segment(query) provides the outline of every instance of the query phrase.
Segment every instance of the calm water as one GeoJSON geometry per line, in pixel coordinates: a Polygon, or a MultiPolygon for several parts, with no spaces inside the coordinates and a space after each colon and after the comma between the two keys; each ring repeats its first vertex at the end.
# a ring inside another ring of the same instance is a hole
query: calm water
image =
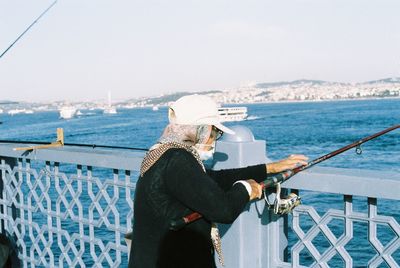
{"type": "MultiPolygon", "coordinates": [[[[375,100],[307,103],[285,103],[248,105],[249,114],[254,120],[226,123],[228,125],[240,124],[249,127],[253,132],[256,138],[266,140],[268,156],[273,159],[279,159],[293,153],[299,153],[306,154],[312,159],[359,139],[384,129],[400,122],[400,99],[393,100],[375,100]]],[[[115,115],[104,115],[99,111],[83,111],[84,115],[70,120],[58,120],[58,112],[45,112],[33,114],[20,114],[12,116],[0,114],[0,119],[3,123],[0,127],[0,139],[51,141],[55,139],[56,128],[60,127],[64,128],[65,142],[90,143],[148,148],[160,135],[167,122],[166,108],[162,108],[155,113],[149,109],[139,109],[121,110],[115,115]]],[[[359,156],[350,151],[330,160],[320,165],[328,166],[382,170],[400,171],[399,158],[400,145],[399,140],[399,131],[390,133],[363,145],[363,154],[359,156]]]]}
{"type": "MultiPolygon", "coordinates": [[[[390,100],[374,100],[304,103],[283,103],[247,105],[249,114],[254,119],[241,122],[227,123],[227,125],[241,124],[250,128],[257,139],[267,140],[267,153],[269,158],[277,160],[290,154],[297,153],[305,154],[312,159],[339,148],[354,141],[400,123],[400,98],[390,100]]],[[[115,115],[104,115],[99,111],[83,111],[83,116],[68,120],[58,120],[58,112],[45,112],[28,115],[0,115],[0,119],[3,123],[0,127],[0,139],[51,141],[55,139],[55,132],[58,127],[64,128],[66,142],[115,145],[148,148],[158,138],[167,122],[167,109],[162,107],[159,111],[155,112],[150,109],[141,109],[121,110],[115,115]]],[[[325,162],[321,166],[378,170],[400,172],[400,131],[394,131],[363,145],[363,155],[358,155],[352,150],[325,162]]],[[[354,259],[354,267],[365,267],[368,259],[374,255],[374,250],[367,241],[367,226],[360,224],[356,225],[356,232],[359,232],[359,240],[351,241],[346,248],[354,259]],[[361,246],[363,250],[355,250],[361,246]]],[[[322,194],[306,192],[302,194],[304,203],[314,205],[320,214],[333,206],[342,209],[342,197],[328,194],[322,194]]],[[[398,202],[382,201],[378,206],[385,208],[384,214],[392,216],[400,222],[400,211],[398,202]]],[[[355,207],[361,211],[366,212],[365,200],[356,200],[355,207]]],[[[331,262],[332,267],[340,267],[344,264],[338,257],[331,262]]],[[[305,265],[311,264],[311,260],[306,251],[303,256],[305,265]]],[[[390,231],[383,231],[383,239],[391,240],[390,231]]],[[[323,237],[316,237],[323,250],[325,242],[323,237]]],[[[400,249],[393,257],[400,263],[400,249]]],[[[342,232],[340,221],[334,232],[342,232]]],[[[307,221],[303,223],[304,228],[308,228],[312,223],[307,221]]],[[[293,241],[297,238],[293,234],[290,237],[293,241]]]]}

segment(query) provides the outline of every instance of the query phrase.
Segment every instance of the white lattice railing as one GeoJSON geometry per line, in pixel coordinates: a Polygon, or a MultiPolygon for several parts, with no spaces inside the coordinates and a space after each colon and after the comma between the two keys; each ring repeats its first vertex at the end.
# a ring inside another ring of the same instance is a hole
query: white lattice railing
{"type": "MultiPolygon", "coordinates": [[[[22,154],[12,150],[13,145],[0,145],[0,224],[1,232],[6,232],[16,241],[19,256],[25,267],[126,267],[128,263],[128,250],[123,237],[131,228],[134,187],[143,153],[102,151],[71,148],[55,149],[46,149],[22,154]]],[[[245,246],[250,231],[261,232],[263,239],[257,242],[260,248],[257,252],[248,250],[242,254],[233,250],[229,252],[229,245],[224,245],[225,260],[234,259],[239,256],[260,261],[258,267],[354,267],[355,262],[347,247],[352,239],[358,235],[358,229],[354,226],[360,222],[367,225],[368,241],[375,253],[364,263],[370,267],[399,267],[400,260],[400,228],[398,222],[393,215],[377,214],[377,199],[400,200],[400,182],[398,175],[379,178],[378,172],[362,173],[340,169],[316,168],[311,172],[306,172],[296,175],[296,179],[290,180],[283,185],[285,188],[336,194],[344,196],[343,209],[330,209],[322,213],[317,213],[316,207],[303,205],[296,209],[290,219],[295,241],[290,246],[290,261],[286,261],[282,258],[286,237],[282,231],[281,219],[264,210],[265,218],[259,215],[261,210],[257,210],[242,222],[256,227],[241,233],[232,233],[234,241],[243,241],[245,246]],[[358,212],[353,209],[353,196],[367,197],[367,212],[358,212]],[[384,226],[391,230],[392,236],[389,240],[379,237],[379,226],[384,226]],[[308,218],[308,223],[302,224],[303,218],[308,218]],[[321,237],[326,240],[325,247],[321,241],[321,237]],[[304,256],[304,251],[308,251],[308,256],[304,256]]],[[[249,267],[243,260],[239,267],[249,267]]]]}
{"type": "Polygon", "coordinates": [[[352,196],[345,196],[345,210],[330,209],[321,217],[314,208],[310,206],[301,206],[293,212],[292,228],[300,240],[292,247],[292,260],[293,266],[300,266],[300,253],[306,249],[312,256],[314,260],[311,266],[322,267],[330,267],[330,261],[336,256],[340,256],[344,263],[339,267],[354,267],[353,260],[346,248],[348,244],[354,237],[354,222],[363,222],[367,224],[369,234],[368,239],[369,243],[373,246],[377,253],[368,260],[363,261],[370,267],[378,267],[382,264],[386,264],[390,267],[399,267],[399,259],[395,260],[392,255],[399,249],[400,243],[400,224],[392,217],[377,214],[377,200],[374,198],[368,198],[368,213],[354,212],[353,209],[352,196]],[[383,244],[378,237],[378,225],[385,226],[393,231],[393,237],[387,243],[383,244]],[[314,240],[321,234],[328,240],[330,245],[321,252],[314,240]],[[311,227],[306,231],[301,227],[300,218],[308,215],[312,222],[311,227]],[[339,220],[341,225],[340,227],[336,221],[336,227],[341,229],[342,234],[338,235],[334,234],[329,225],[334,220],[339,220]]]}
{"type": "MultiPolygon", "coordinates": [[[[289,218],[289,225],[295,237],[289,235],[291,242],[290,254],[291,258],[290,267],[400,267],[400,226],[398,221],[400,216],[398,208],[400,197],[398,190],[400,186],[400,181],[397,174],[377,172],[366,172],[362,174],[352,174],[347,171],[343,174],[341,169],[330,169],[330,175],[325,172],[319,173],[317,168],[317,173],[304,174],[295,181],[288,182],[287,186],[290,188],[311,190],[319,193],[325,190],[337,194],[336,198],[331,196],[330,203],[326,200],[324,206],[330,208],[323,211],[317,211],[316,204],[310,205],[302,205],[296,208],[289,218]],[[340,196],[343,196],[343,209],[332,208],[340,204],[340,196]],[[378,214],[378,197],[380,201],[382,210],[378,214]],[[352,197],[357,194],[357,198],[352,197]]],[[[314,194],[306,191],[306,196],[312,199],[314,194]]]]}
{"type": "MultiPolygon", "coordinates": [[[[39,152],[33,152],[30,158],[13,157],[1,158],[0,169],[2,188],[0,199],[1,212],[0,217],[1,230],[6,232],[15,239],[19,250],[19,257],[24,266],[39,267],[89,267],[93,266],[114,267],[126,267],[128,262],[128,249],[123,236],[131,230],[131,222],[133,215],[133,197],[138,166],[143,154],[100,152],[91,152],[90,159],[83,160],[84,154],[76,157],[79,151],[68,152],[64,150],[55,152],[53,157],[47,158],[51,150],[39,152]],[[115,167],[120,158],[120,168],[115,167]],[[67,163],[59,162],[60,159],[67,163]],[[131,160],[130,164],[127,158],[131,160]]],[[[9,155],[14,153],[10,151],[9,155]]]]}

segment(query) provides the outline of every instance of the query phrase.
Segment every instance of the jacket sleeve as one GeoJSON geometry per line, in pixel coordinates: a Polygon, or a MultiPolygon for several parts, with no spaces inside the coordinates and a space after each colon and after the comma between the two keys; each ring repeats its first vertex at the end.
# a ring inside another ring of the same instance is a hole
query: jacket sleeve
{"type": "Polygon", "coordinates": [[[214,222],[225,223],[230,223],[234,221],[243,210],[249,200],[249,196],[245,187],[241,184],[236,184],[227,191],[222,190],[219,186],[210,176],[205,173],[192,155],[181,149],[173,152],[166,169],[165,179],[167,191],[180,202],[190,209],[200,213],[207,219],[214,222]]]}
{"type": "Polygon", "coordinates": [[[230,188],[236,181],[241,180],[245,180],[252,179],[258,182],[262,182],[266,179],[267,173],[266,164],[262,164],[258,165],[250,166],[244,168],[230,169],[220,170],[216,171],[212,170],[207,170],[207,174],[215,180],[222,189],[226,190],[230,188]]]}

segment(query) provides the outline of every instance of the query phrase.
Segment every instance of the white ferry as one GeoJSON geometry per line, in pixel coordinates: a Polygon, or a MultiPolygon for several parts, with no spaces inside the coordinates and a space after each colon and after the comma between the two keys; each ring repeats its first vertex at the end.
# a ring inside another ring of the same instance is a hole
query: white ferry
{"type": "Polygon", "coordinates": [[[77,109],[75,107],[71,106],[64,106],[59,109],[60,117],[60,118],[65,119],[69,119],[73,118],[76,114],[77,113],[77,109]]]}
{"type": "Polygon", "coordinates": [[[220,119],[222,122],[233,121],[241,121],[246,119],[248,115],[247,112],[247,107],[219,107],[218,110],[220,118],[220,119]]]}

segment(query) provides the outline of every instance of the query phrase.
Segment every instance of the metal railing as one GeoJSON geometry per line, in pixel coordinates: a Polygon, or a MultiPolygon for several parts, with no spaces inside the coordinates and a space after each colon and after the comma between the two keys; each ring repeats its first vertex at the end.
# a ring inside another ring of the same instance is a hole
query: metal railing
{"type": "Polygon", "coordinates": [[[4,144],[0,146],[0,172],[1,176],[0,193],[0,227],[2,233],[6,233],[15,240],[19,250],[19,257],[24,266],[39,267],[79,267],[93,266],[114,267],[127,266],[128,258],[128,249],[124,240],[124,234],[131,230],[131,222],[133,214],[133,196],[137,174],[143,153],[106,151],[71,148],[46,149],[22,153],[12,149],[17,146],[4,144]]]}
{"type": "MultiPolygon", "coordinates": [[[[13,149],[17,145],[3,144],[0,147],[0,227],[2,233],[6,233],[16,241],[19,257],[25,266],[38,267],[126,267],[128,263],[128,249],[122,237],[131,230],[131,221],[133,214],[133,195],[143,152],[122,152],[68,147],[62,148],[46,149],[22,153],[13,149]]],[[[368,262],[369,267],[380,267],[385,264],[389,267],[399,267],[400,260],[396,258],[400,245],[400,227],[398,221],[392,216],[377,214],[377,199],[400,200],[400,174],[328,168],[314,168],[313,170],[296,175],[295,179],[287,181],[283,186],[288,189],[338,194],[343,196],[343,209],[330,209],[321,216],[313,206],[307,205],[298,206],[290,217],[278,217],[264,207],[264,201],[252,203],[233,225],[221,226],[223,237],[223,250],[228,267],[354,267],[353,259],[346,246],[357,233],[354,226],[358,221],[367,224],[369,242],[376,252],[368,262]],[[353,209],[353,196],[367,196],[367,212],[358,212],[353,209]],[[393,235],[392,239],[383,242],[378,235],[378,228],[383,225],[390,229],[393,235]],[[318,245],[320,236],[325,237],[326,245],[323,249],[318,245]],[[336,228],[342,225],[343,234],[337,234],[336,228]],[[309,218],[306,229],[302,221],[304,217],[309,218]],[[291,231],[294,235],[288,241],[291,231]],[[339,258],[339,262],[331,262],[339,258]]],[[[231,146],[228,141],[226,148],[231,146]]]]}
{"type": "MultiPolygon", "coordinates": [[[[312,257],[307,266],[316,267],[400,267],[400,226],[395,217],[400,217],[398,208],[400,197],[400,174],[389,172],[368,171],[332,168],[315,168],[311,173],[299,175],[296,179],[286,182],[284,187],[311,191],[336,194],[342,196],[342,209],[330,208],[324,212],[321,216],[313,206],[305,205],[296,208],[291,218],[291,228],[299,240],[291,247],[291,262],[290,267],[297,267],[301,265],[301,251],[307,251],[312,257]],[[350,245],[356,234],[360,235],[364,230],[365,234],[365,240],[358,239],[358,245],[350,245]],[[378,214],[378,198],[381,202],[384,215],[378,214]],[[307,217],[310,222],[301,224],[301,217],[307,217]],[[352,254],[364,260],[354,260],[352,254]],[[326,246],[321,246],[322,240],[326,240],[326,246]],[[369,249],[371,253],[361,252],[369,249]],[[308,224],[308,228],[303,227],[308,224]],[[318,235],[322,238],[317,239],[318,235]]],[[[331,207],[336,206],[332,203],[331,207]]]]}

